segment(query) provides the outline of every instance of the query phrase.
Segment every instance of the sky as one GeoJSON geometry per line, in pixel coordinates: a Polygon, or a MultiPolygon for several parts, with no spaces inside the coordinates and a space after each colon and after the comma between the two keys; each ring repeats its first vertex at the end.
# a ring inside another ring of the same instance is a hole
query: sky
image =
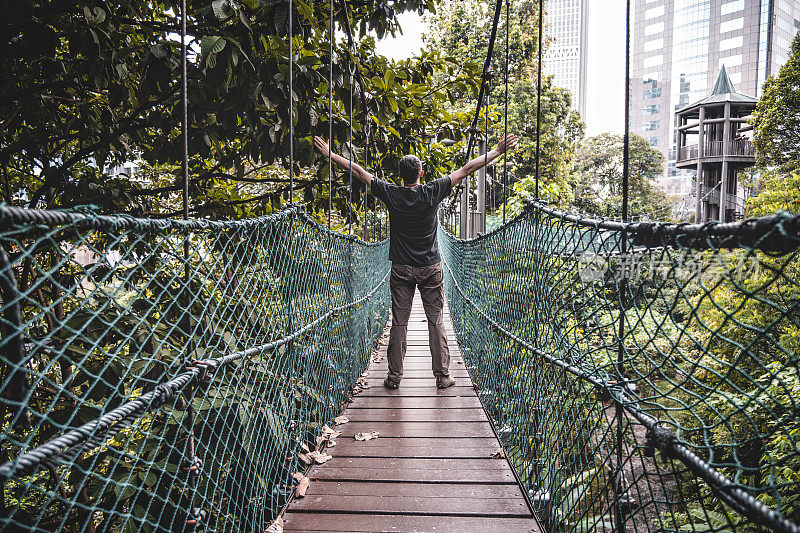
{"type": "MultiPolygon", "coordinates": [[[[593,136],[604,132],[621,133],[624,128],[624,88],[625,0],[589,0],[586,116],[583,117],[586,124],[586,136],[593,136]]],[[[387,38],[377,43],[377,52],[394,59],[399,59],[411,56],[418,52],[423,45],[422,36],[426,28],[420,16],[416,12],[400,14],[399,18],[404,33],[396,38],[387,38]]]]}

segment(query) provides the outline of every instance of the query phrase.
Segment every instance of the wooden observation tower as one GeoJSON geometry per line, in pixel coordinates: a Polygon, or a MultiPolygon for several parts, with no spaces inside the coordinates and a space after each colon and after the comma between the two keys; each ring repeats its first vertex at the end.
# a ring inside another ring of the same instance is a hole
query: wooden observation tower
{"type": "Polygon", "coordinates": [[[755,97],[737,93],[723,65],[713,89],[710,95],[677,111],[677,128],[678,146],[676,167],[684,169],[697,169],[696,188],[695,221],[700,222],[715,220],[727,222],[743,217],[744,206],[737,193],[737,176],[739,171],[755,164],[756,152],[747,137],[752,128],[747,122],[758,101],[755,97]]]}

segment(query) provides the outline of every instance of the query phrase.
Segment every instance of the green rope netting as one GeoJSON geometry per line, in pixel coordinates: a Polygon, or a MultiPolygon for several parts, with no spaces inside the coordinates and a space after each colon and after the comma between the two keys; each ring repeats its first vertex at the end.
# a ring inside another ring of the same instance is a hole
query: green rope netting
{"type": "Polygon", "coordinates": [[[765,531],[800,531],[800,302],[800,217],[781,215],[735,224],[680,225],[599,221],[563,214],[535,202],[508,224],[484,236],[466,242],[439,231],[445,270],[445,286],[454,328],[479,395],[538,514],[549,531],[765,531]]]}
{"type": "Polygon", "coordinates": [[[222,531],[264,531],[291,494],[294,473],[305,469],[299,457],[304,446],[314,446],[324,424],[331,422],[364,369],[389,314],[387,242],[370,244],[326,230],[294,207],[263,218],[234,222],[154,220],[99,216],[90,212],[30,211],[0,205],[0,279],[2,283],[2,430],[0,473],[3,494],[2,529],[45,531],[180,531],[202,527],[222,531]]]}

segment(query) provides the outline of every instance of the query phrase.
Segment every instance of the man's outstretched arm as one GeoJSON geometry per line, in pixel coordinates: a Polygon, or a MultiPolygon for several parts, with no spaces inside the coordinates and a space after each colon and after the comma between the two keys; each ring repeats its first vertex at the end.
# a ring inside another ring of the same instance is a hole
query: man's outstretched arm
{"type": "Polygon", "coordinates": [[[517,146],[518,139],[516,135],[512,134],[507,136],[502,137],[496,147],[487,154],[478,156],[456,171],[449,176],[453,187],[457,185],[464,179],[471,174],[482,168],[487,164],[509,150],[513,150],[517,146]]]}
{"type": "MultiPolygon", "coordinates": [[[[344,170],[351,171],[353,176],[363,182],[369,187],[373,176],[362,167],[356,163],[344,158],[338,154],[330,153],[330,159],[337,165],[344,170]]],[[[326,158],[329,156],[330,148],[327,142],[318,136],[314,136],[314,144],[317,150],[326,158]]]]}

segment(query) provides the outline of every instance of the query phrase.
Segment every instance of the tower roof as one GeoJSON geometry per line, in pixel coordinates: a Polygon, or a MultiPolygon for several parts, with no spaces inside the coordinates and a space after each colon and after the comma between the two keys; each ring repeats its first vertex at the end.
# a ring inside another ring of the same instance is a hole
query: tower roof
{"type": "Polygon", "coordinates": [[[710,95],[719,95],[729,93],[736,93],[735,89],[726,71],[725,65],[723,64],[720,71],[714,87],[710,95]]]}
{"type": "Polygon", "coordinates": [[[726,71],[724,64],[723,64],[715,84],[710,94],[704,98],[698,101],[688,105],[678,111],[681,112],[696,107],[709,104],[715,104],[728,102],[737,103],[757,103],[758,99],[754,97],[737,92],[726,71]]]}

